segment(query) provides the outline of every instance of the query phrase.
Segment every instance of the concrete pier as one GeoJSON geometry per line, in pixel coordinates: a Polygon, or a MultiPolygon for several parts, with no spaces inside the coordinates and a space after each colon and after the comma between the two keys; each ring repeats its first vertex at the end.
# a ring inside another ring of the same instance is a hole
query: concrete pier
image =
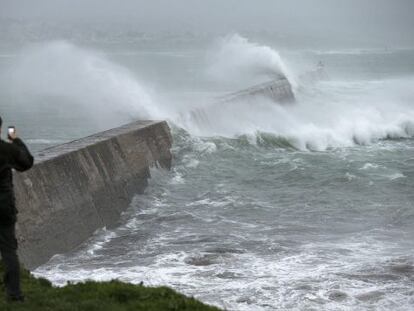
{"type": "Polygon", "coordinates": [[[223,97],[219,98],[219,102],[223,103],[227,102],[247,100],[252,100],[257,99],[257,97],[267,98],[276,103],[283,104],[287,103],[291,103],[295,101],[295,99],[290,82],[284,77],[279,77],[277,79],[248,88],[238,92],[227,95],[223,97]]]}
{"type": "Polygon", "coordinates": [[[216,119],[210,116],[209,112],[214,111],[221,111],[225,107],[231,107],[237,111],[237,108],[240,103],[247,103],[251,104],[253,108],[258,101],[265,99],[279,105],[291,104],[295,102],[295,97],[290,83],[287,78],[282,76],[274,79],[274,80],[264,83],[233,93],[217,98],[213,102],[202,107],[194,109],[181,115],[181,117],[184,121],[189,120],[196,123],[200,129],[205,129],[210,130],[215,128],[216,119]]]}
{"type": "Polygon", "coordinates": [[[17,229],[20,259],[27,268],[32,269],[48,261],[53,255],[70,251],[87,239],[99,228],[113,226],[119,219],[120,214],[128,207],[133,196],[143,192],[147,185],[147,181],[150,176],[149,167],[154,166],[170,169],[172,157],[170,150],[172,139],[167,122],[147,121],[139,121],[62,145],[46,149],[35,156],[36,162],[32,169],[24,173],[15,173],[14,178],[17,207],[19,211],[17,229]]]}

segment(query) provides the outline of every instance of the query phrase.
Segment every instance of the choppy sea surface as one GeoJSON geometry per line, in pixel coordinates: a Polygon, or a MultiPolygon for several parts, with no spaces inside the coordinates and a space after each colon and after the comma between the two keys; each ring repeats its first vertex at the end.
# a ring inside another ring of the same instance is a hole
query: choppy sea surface
{"type": "Polygon", "coordinates": [[[152,169],[152,179],[144,195],[136,196],[116,227],[102,229],[77,249],[67,254],[59,254],[33,272],[59,285],[72,281],[117,279],[154,286],[166,285],[211,304],[231,310],[414,310],[414,87],[414,49],[277,50],[275,46],[255,43],[236,35],[217,42],[206,48],[143,50],[126,45],[117,49],[80,46],[69,42],[45,42],[0,54],[1,113],[6,124],[15,124],[34,151],[137,119],[167,119],[173,132],[174,163],[171,172],[152,169]],[[265,81],[276,72],[284,72],[294,86],[297,103],[283,106],[261,99],[217,107],[213,103],[216,96],[265,81]],[[206,124],[190,117],[193,109],[202,110],[209,120],[206,124]],[[315,76],[314,70],[321,60],[324,74],[315,76]]]}

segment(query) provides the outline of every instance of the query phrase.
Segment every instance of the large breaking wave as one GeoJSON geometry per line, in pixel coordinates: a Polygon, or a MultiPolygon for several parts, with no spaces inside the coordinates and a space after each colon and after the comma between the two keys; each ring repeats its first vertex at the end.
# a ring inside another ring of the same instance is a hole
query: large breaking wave
{"type": "Polygon", "coordinates": [[[112,124],[134,119],[167,119],[194,135],[204,136],[247,137],[254,143],[264,138],[281,139],[295,148],[315,150],[372,143],[381,139],[413,137],[414,133],[414,116],[412,83],[414,78],[410,78],[376,81],[321,81],[311,85],[302,84],[290,68],[287,61],[275,50],[270,47],[252,43],[238,35],[223,38],[208,54],[208,65],[205,71],[220,81],[239,79],[271,78],[273,74],[284,74],[295,85],[297,104],[282,106],[264,99],[253,102],[240,101],[226,105],[212,106],[202,100],[192,99],[192,105],[176,105],[159,91],[151,90],[138,78],[137,74],[107,59],[102,53],[82,48],[67,42],[52,42],[25,49],[16,59],[16,64],[11,73],[10,87],[17,93],[31,99],[42,96],[57,97],[56,103],[69,111],[76,109],[88,114],[97,122],[102,121],[112,124]],[[183,114],[195,108],[201,110],[209,120],[209,127],[202,124],[195,118],[182,118],[183,114]],[[65,97],[65,101],[58,100],[65,97]]]}

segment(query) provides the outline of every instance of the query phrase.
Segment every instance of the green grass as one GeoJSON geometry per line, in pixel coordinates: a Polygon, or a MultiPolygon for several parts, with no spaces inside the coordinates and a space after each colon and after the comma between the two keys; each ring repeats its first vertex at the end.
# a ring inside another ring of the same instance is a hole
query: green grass
{"type": "MultiPolygon", "coordinates": [[[[74,284],[69,284],[63,287],[53,287],[50,282],[41,278],[34,278],[28,271],[22,270],[22,289],[26,299],[25,303],[7,302],[5,298],[3,283],[0,289],[4,291],[0,295],[0,310],[9,311],[29,310],[34,311],[115,311],[174,311],[178,310],[199,311],[221,311],[217,308],[206,305],[192,298],[187,297],[172,290],[166,287],[153,288],[125,283],[119,281],[101,282],[95,282],[89,281],[84,283],[74,284]]],[[[3,271],[3,267],[0,265],[0,279],[2,279],[3,271]]]]}

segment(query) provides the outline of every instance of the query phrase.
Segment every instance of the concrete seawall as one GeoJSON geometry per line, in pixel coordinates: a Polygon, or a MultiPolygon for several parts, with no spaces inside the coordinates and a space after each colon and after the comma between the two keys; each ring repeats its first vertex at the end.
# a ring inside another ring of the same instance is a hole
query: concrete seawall
{"type": "Polygon", "coordinates": [[[295,101],[294,93],[293,93],[291,84],[286,78],[282,77],[265,83],[260,84],[238,92],[227,95],[219,99],[219,102],[222,103],[247,100],[254,100],[258,97],[263,97],[268,98],[273,101],[280,104],[291,103],[295,101]]]}
{"type": "Polygon", "coordinates": [[[196,123],[200,129],[214,130],[215,126],[215,120],[209,115],[209,111],[221,111],[223,106],[237,110],[240,103],[248,103],[252,105],[252,109],[256,105],[257,101],[263,98],[275,103],[283,105],[288,104],[293,104],[295,101],[295,97],[290,83],[286,77],[278,77],[277,79],[264,83],[233,93],[218,98],[210,104],[208,104],[201,108],[196,108],[181,116],[183,120],[189,120],[196,123]]]}
{"type": "Polygon", "coordinates": [[[20,259],[27,268],[32,269],[48,261],[53,255],[66,252],[76,247],[91,236],[99,228],[112,226],[119,220],[119,216],[129,205],[133,196],[143,192],[147,185],[151,165],[170,169],[172,156],[170,150],[172,142],[170,130],[166,122],[146,121],[139,121],[62,145],[46,149],[35,156],[36,162],[32,169],[24,173],[16,173],[14,177],[17,207],[19,211],[17,229],[20,259]]]}

